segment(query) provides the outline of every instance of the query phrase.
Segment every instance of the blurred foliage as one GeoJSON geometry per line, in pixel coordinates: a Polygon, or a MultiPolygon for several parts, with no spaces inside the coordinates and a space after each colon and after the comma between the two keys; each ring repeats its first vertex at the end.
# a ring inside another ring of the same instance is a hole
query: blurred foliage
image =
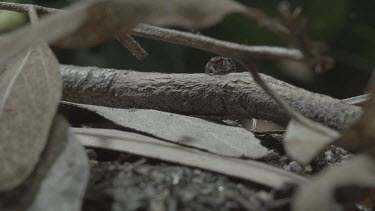
{"type": "MultiPolygon", "coordinates": [[[[301,6],[307,20],[308,32],[311,37],[324,43],[327,48],[327,53],[335,58],[336,64],[334,68],[320,75],[315,75],[308,71],[305,66],[291,62],[283,62],[266,60],[259,62],[260,69],[265,73],[316,92],[328,94],[335,97],[342,98],[361,94],[366,86],[373,69],[375,58],[375,0],[363,0],[359,1],[351,0],[306,0],[302,1],[289,0],[293,7],[301,6]]],[[[205,63],[214,55],[193,49],[140,38],[136,38],[150,54],[145,61],[139,61],[134,57],[119,43],[113,40],[92,49],[69,50],[55,49],[60,61],[67,64],[88,65],[111,68],[132,69],[141,71],[176,72],[204,72],[205,63]]],[[[220,24],[204,31],[195,32],[221,39],[251,45],[265,45],[288,46],[274,34],[257,26],[252,22],[239,15],[230,15],[220,24]]],[[[260,8],[267,12],[271,16],[277,18],[277,6],[280,1],[276,0],[259,1],[253,0],[240,0],[241,3],[260,8]]],[[[29,3],[58,8],[74,3],[79,0],[17,0],[21,3],[29,3]]],[[[0,24],[8,21],[0,15],[0,24]]],[[[17,26],[16,22],[9,25],[17,26]]]]}
{"type": "Polygon", "coordinates": [[[0,33],[2,33],[10,31],[24,24],[27,20],[26,16],[23,14],[21,14],[16,12],[0,10],[0,33]]]}

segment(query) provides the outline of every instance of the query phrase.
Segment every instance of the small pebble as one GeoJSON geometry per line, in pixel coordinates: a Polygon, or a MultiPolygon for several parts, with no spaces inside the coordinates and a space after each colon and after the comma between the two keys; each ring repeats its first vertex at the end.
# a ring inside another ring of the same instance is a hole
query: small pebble
{"type": "Polygon", "coordinates": [[[219,186],[218,189],[219,193],[220,192],[224,190],[224,187],[223,186],[219,186]]]}
{"type": "Polygon", "coordinates": [[[334,160],[333,159],[333,153],[330,149],[329,151],[327,151],[323,154],[325,154],[325,160],[330,161],[334,160]]]}
{"type": "Polygon", "coordinates": [[[311,173],[312,172],[312,168],[311,165],[308,165],[304,167],[304,172],[307,173],[311,173]]]}
{"type": "Polygon", "coordinates": [[[96,151],[92,149],[86,149],[87,157],[88,155],[89,160],[97,160],[98,158],[96,151]]]}
{"type": "Polygon", "coordinates": [[[285,167],[283,168],[289,171],[295,172],[299,173],[297,172],[302,172],[303,169],[301,165],[295,161],[290,162],[288,165],[283,166],[285,167]]]}

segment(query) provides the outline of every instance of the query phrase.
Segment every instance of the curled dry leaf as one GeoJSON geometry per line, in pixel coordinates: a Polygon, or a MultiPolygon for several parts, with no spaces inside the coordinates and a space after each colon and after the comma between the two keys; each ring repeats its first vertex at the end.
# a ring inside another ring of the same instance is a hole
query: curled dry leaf
{"type": "Polygon", "coordinates": [[[365,154],[361,154],[347,161],[341,166],[327,169],[314,178],[312,181],[305,186],[302,186],[300,190],[298,190],[293,201],[292,206],[294,211],[298,211],[302,210],[307,211],[330,211],[335,202],[335,192],[337,188],[350,186],[363,187],[375,187],[375,160],[371,157],[365,154]]]}
{"type": "MultiPolygon", "coordinates": [[[[57,109],[58,104],[62,94],[62,81],[59,71],[59,64],[52,52],[46,44],[42,43],[21,53],[11,61],[0,76],[0,170],[0,191],[9,190],[17,186],[25,180],[30,174],[38,161],[47,141],[48,133],[57,109]]],[[[10,48],[2,48],[1,54],[5,54],[10,48]]]]}
{"type": "Polygon", "coordinates": [[[226,15],[230,13],[246,13],[248,9],[235,1],[227,0],[176,0],[172,1],[166,0],[94,0],[77,3],[64,11],[56,12],[41,19],[39,23],[27,26],[6,35],[1,39],[0,44],[1,49],[8,49],[4,52],[0,52],[0,64],[2,64],[14,55],[27,48],[37,41],[44,41],[48,43],[54,42],[59,40],[58,45],[68,47],[86,47],[93,46],[110,38],[118,31],[125,32],[130,29],[138,23],[147,23],[156,25],[171,26],[177,26],[189,28],[201,28],[210,26],[218,22],[226,15]]]}
{"type": "Polygon", "coordinates": [[[287,128],[286,133],[284,137],[284,146],[285,150],[289,156],[302,164],[307,164],[316,156],[326,147],[334,142],[340,135],[337,131],[333,130],[318,123],[312,121],[305,118],[305,120],[310,122],[309,125],[313,125],[315,127],[309,127],[304,124],[300,124],[297,120],[291,120],[287,128]]]}
{"type": "Polygon", "coordinates": [[[255,161],[230,158],[220,156],[166,142],[153,138],[134,133],[105,129],[74,128],[73,130],[76,134],[81,142],[85,146],[120,151],[166,161],[204,169],[243,179],[267,186],[277,188],[286,183],[295,183],[300,184],[306,182],[305,178],[277,168],[255,161]]]}
{"type": "Polygon", "coordinates": [[[207,151],[217,154],[228,156],[255,158],[255,159],[264,157],[269,153],[268,149],[262,146],[259,140],[255,138],[252,133],[243,128],[224,125],[193,117],[158,111],[154,110],[132,109],[121,109],[81,104],[66,103],[63,105],[73,107],[76,109],[87,110],[103,117],[120,126],[137,131],[159,138],[166,141],[207,151]]]}

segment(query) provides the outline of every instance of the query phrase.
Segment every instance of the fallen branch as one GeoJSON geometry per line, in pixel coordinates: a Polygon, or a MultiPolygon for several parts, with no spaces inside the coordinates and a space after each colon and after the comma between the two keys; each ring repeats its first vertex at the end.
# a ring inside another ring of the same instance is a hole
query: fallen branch
{"type": "MultiPolygon", "coordinates": [[[[288,119],[286,112],[257,85],[248,73],[234,73],[222,76],[210,76],[203,74],[180,74],[146,73],[125,70],[103,69],[92,67],[66,66],[61,64],[61,71],[64,81],[64,100],[72,102],[122,108],[135,108],[152,109],[177,113],[192,115],[219,116],[232,116],[236,118],[247,118],[251,117],[269,120],[286,126],[288,119]]],[[[262,75],[271,88],[295,109],[307,117],[335,129],[342,130],[354,122],[362,113],[360,108],[326,96],[309,92],[268,76],[262,75]]]]}

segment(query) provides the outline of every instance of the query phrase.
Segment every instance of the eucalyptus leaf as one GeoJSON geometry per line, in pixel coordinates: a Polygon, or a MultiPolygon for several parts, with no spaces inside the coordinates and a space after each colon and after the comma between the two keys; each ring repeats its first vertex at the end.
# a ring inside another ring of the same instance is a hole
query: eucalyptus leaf
{"type": "Polygon", "coordinates": [[[93,112],[107,119],[120,126],[150,135],[164,140],[182,145],[188,146],[218,154],[227,156],[246,157],[255,159],[264,157],[269,153],[268,149],[262,146],[257,138],[250,132],[243,128],[224,125],[193,117],[153,110],[139,109],[121,109],[81,104],[65,103],[66,106],[71,106],[93,112]]]}
{"type": "MultiPolygon", "coordinates": [[[[58,104],[62,94],[62,80],[59,71],[59,64],[52,52],[46,44],[41,43],[36,45],[13,58],[0,76],[0,178],[0,191],[9,190],[17,186],[21,183],[29,176],[40,157],[40,155],[47,141],[49,130],[56,112],[58,104]]],[[[9,49],[2,49],[3,54],[9,49]]]]}
{"type": "Polygon", "coordinates": [[[301,184],[307,181],[305,178],[275,167],[270,166],[257,161],[239,159],[220,156],[190,148],[184,147],[179,145],[166,142],[153,138],[139,134],[115,130],[109,129],[75,128],[73,130],[81,142],[85,146],[120,151],[147,157],[185,165],[204,169],[231,176],[243,179],[270,187],[278,188],[287,183],[294,183],[301,184]]]}

